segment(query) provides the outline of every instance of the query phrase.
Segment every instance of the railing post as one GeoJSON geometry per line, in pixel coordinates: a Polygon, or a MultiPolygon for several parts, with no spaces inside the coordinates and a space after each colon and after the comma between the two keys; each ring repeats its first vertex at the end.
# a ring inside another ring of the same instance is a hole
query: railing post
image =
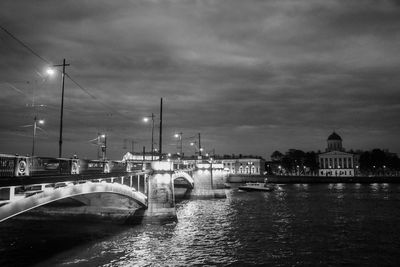
{"type": "Polygon", "coordinates": [[[14,200],[15,196],[15,186],[11,186],[13,187],[10,187],[9,198],[10,201],[14,200]]]}

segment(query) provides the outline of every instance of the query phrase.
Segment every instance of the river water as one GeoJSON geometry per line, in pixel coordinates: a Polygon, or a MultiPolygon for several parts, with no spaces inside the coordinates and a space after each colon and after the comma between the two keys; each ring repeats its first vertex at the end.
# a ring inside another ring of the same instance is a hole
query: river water
{"type": "Polygon", "coordinates": [[[400,259],[400,184],[291,184],[281,185],[274,192],[241,192],[234,188],[227,190],[227,199],[199,200],[185,200],[177,204],[178,222],[164,225],[146,225],[132,226],[110,225],[76,222],[56,222],[16,220],[0,225],[1,236],[0,247],[0,266],[20,266],[36,264],[38,266],[194,266],[250,266],[254,265],[283,266],[396,266],[400,259]]]}

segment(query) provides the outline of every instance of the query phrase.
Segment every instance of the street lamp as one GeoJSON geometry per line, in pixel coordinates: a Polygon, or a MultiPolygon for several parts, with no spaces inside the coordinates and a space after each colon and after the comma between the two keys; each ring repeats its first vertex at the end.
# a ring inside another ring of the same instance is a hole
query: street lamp
{"type": "Polygon", "coordinates": [[[106,134],[102,134],[98,137],[100,137],[99,143],[100,143],[102,154],[102,159],[105,160],[106,158],[107,141],[107,137],[106,134]]]}
{"type": "Polygon", "coordinates": [[[145,123],[149,122],[150,118],[152,121],[152,125],[151,142],[151,159],[153,162],[154,154],[154,120],[155,116],[153,112],[151,115],[152,116],[147,116],[143,118],[143,120],[145,123]]]}
{"type": "Polygon", "coordinates": [[[46,70],[46,74],[50,76],[53,76],[55,74],[55,70],[51,68],[49,68],[46,70]]]}
{"type": "Polygon", "coordinates": [[[195,142],[192,142],[189,144],[195,148],[195,155],[197,152],[199,158],[200,156],[201,158],[201,153],[204,149],[198,146],[198,145],[197,141],[193,141],[195,142]]]}
{"type": "Polygon", "coordinates": [[[175,138],[179,138],[180,144],[180,148],[179,146],[180,150],[180,154],[182,158],[183,155],[183,153],[182,149],[183,151],[182,141],[182,137],[183,133],[181,131],[180,133],[176,133],[174,136],[175,138]]]}
{"type": "Polygon", "coordinates": [[[34,120],[33,129],[33,133],[32,150],[32,157],[34,156],[35,150],[35,143],[36,133],[36,129],[39,128],[39,129],[41,128],[37,126],[37,124],[42,125],[44,124],[44,120],[43,119],[39,119],[39,121],[35,115],[34,120]]]}

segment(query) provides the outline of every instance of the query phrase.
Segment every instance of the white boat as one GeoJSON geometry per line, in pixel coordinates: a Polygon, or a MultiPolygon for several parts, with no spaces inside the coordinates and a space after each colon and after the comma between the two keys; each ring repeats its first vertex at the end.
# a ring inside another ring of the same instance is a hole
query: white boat
{"type": "Polygon", "coordinates": [[[239,186],[238,188],[239,190],[248,191],[273,191],[274,189],[273,185],[267,184],[267,180],[266,178],[264,183],[256,182],[255,184],[254,182],[250,183],[250,182],[245,184],[244,186],[239,186]]]}

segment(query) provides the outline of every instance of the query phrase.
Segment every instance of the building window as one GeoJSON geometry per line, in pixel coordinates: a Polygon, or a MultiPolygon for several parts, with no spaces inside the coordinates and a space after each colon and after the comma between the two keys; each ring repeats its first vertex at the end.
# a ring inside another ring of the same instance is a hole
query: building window
{"type": "Polygon", "coordinates": [[[250,171],[250,170],[249,166],[246,166],[245,168],[245,172],[247,175],[250,171]]]}

